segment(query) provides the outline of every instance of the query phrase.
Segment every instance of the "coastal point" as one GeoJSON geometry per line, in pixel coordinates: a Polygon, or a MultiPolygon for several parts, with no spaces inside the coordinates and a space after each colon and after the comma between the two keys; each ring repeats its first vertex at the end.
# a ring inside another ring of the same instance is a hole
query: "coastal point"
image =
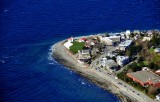
{"type": "Polygon", "coordinates": [[[160,101],[160,75],[159,71],[160,67],[160,30],[141,30],[143,31],[135,30],[133,31],[127,30],[126,31],[117,33],[101,33],[92,35],[77,37],[71,37],[55,44],[52,48],[52,56],[60,63],[64,65],[90,80],[97,85],[105,89],[110,91],[116,95],[124,102],[130,102],[128,101],[137,102],[155,102],[160,101]]]}

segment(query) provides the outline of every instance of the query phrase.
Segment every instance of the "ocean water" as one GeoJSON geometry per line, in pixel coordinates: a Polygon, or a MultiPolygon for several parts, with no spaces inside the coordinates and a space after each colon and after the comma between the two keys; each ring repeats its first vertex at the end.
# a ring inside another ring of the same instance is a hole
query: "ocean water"
{"type": "Polygon", "coordinates": [[[120,100],[117,97],[109,92],[102,89],[98,87],[84,78],[74,72],[71,71],[67,68],[57,63],[50,55],[51,51],[50,49],[52,45],[58,41],[65,39],[71,36],[77,36],[84,35],[93,34],[101,32],[116,32],[123,31],[129,29],[131,30],[136,29],[160,29],[160,0],[1,0],[0,3],[0,94],[0,101],[5,102],[98,102],[116,102],[120,100]]]}

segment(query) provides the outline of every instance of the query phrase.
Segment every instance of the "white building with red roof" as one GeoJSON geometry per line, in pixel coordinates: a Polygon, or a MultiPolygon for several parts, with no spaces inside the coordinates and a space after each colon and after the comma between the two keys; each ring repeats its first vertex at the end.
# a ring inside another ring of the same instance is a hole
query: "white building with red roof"
{"type": "Polygon", "coordinates": [[[68,38],[68,42],[73,42],[74,38],[73,37],[69,37],[71,38],[68,38]]]}
{"type": "Polygon", "coordinates": [[[81,38],[80,37],[79,42],[84,42],[88,39],[86,38],[81,38]]]}

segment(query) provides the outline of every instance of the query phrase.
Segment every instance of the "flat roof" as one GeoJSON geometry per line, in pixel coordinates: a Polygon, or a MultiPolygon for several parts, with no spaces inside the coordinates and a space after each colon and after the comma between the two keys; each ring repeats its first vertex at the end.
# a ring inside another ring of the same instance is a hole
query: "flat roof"
{"type": "Polygon", "coordinates": [[[125,46],[125,47],[129,46],[132,42],[132,40],[127,40],[125,41],[120,43],[119,46],[125,46]]]}
{"type": "Polygon", "coordinates": [[[160,52],[160,48],[155,48],[154,51],[156,52],[160,52]]]}
{"type": "Polygon", "coordinates": [[[118,67],[118,64],[113,60],[106,60],[106,64],[110,67],[118,67]]]}
{"type": "Polygon", "coordinates": [[[103,37],[102,40],[105,41],[111,41],[113,40],[109,39],[109,37],[103,37]]]}
{"type": "Polygon", "coordinates": [[[131,73],[127,73],[139,80],[143,82],[146,82],[150,81],[154,83],[160,83],[160,76],[159,76],[156,74],[150,71],[144,70],[143,71],[139,71],[131,73]]]}
{"type": "Polygon", "coordinates": [[[128,59],[130,57],[126,56],[117,56],[117,60],[123,61],[124,60],[128,59]]]}

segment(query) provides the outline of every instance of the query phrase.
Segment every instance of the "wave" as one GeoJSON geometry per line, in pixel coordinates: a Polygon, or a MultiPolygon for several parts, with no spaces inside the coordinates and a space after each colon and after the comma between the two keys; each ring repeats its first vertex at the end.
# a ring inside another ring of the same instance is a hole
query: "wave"
{"type": "Polygon", "coordinates": [[[6,59],[13,58],[15,56],[4,56],[1,58],[6,59]]]}
{"type": "Polygon", "coordinates": [[[3,11],[3,12],[7,12],[11,11],[6,9],[4,10],[3,11]]]}
{"type": "Polygon", "coordinates": [[[0,62],[4,64],[6,62],[4,60],[0,60],[0,62]]]}
{"type": "Polygon", "coordinates": [[[53,50],[55,45],[53,45],[49,48],[48,57],[48,64],[53,65],[60,65],[52,56],[53,50]]]}
{"type": "Polygon", "coordinates": [[[78,81],[81,81],[79,82],[83,85],[85,85],[92,86],[84,79],[80,78],[78,81]]]}

